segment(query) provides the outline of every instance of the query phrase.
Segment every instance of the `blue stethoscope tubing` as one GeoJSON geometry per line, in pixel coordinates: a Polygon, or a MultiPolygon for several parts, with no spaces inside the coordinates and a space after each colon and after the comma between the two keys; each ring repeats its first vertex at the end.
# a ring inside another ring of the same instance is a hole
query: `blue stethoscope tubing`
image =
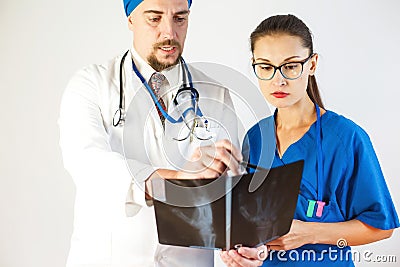
{"type": "MultiPolygon", "coordinates": [[[[177,120],[171,117],[162,107],[159,101],[152,90],[147,82],[141,74],[137,68],[133,60],[132,61],[132,66],[133,70],[138,78],[139,78],[150,94],[153,100],[162,114],[166,119],[172,123],[178,123],[182,122],[185,115],[190,109],[185,110],[182,115],[177,120]]],[[[178,90],[177,95],[182,91],[189,87],[187,87],[186,78],[186,74],[188,75],[190,88],[194,89],[191,74],[183,58],[181,58],[181,61],[183,73],[183,87],[178,90]]],[[[192,101],[193,107],[198,100],[198,93],[196,97],[195,95],[194,97],[192,93],[192,101]]],[[[203,117],[203,115],[200,109],[197,109],[196,111],[192,108],[193,112],[194,110],[198,116],[203,117]]],[[[177,104],[176,97],[173,103],[177,104]]]]}
{"type": "Polygon", "coordinates": [[[322,136],[321,117],[320,110],[319,106],[315,103],[316,112],[317,116],[316,127],[317,134],[316,135],[317,155],[317,200],[322,202],[323,194],[323,182],[322,184],[323,179],[323,175],[324,171],[323,167],[324,157],[323,159],[322,140],[322,136]]]}
{"type": "Polygon", "coordinates": [[[324,172],[323,165],[324,160],[323,156],[322,145],[322,136],[321,117],[320,110],[319,106],[315,102],[316,115],[317,113],[316,129],[317,163],[317,200],[308,199],[308,206],[306,214],[307,217],[314,217],[314,212],[315,204],[317,204],[317,209],[315,213],[315,217],[322,217],[323,211],[326,204],[322,198],[324,197],[323,192],[323,177],[324,172]]]}

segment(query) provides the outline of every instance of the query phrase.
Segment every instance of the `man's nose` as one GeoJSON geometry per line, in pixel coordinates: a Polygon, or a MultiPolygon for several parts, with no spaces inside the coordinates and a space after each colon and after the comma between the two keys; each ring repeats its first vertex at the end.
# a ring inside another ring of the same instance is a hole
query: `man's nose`
{"type": "Polygon", "coordinates": [[[169,19],[164,19],[160,24],[160,28],[161,38],[163,39],[170,40],[175,38],[175,32],[173,20],[169,19]]]}

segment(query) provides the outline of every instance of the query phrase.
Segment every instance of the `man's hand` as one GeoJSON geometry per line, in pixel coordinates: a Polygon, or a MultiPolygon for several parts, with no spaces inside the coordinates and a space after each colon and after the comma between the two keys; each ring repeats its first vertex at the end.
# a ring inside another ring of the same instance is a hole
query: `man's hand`
{"type": "Polygon", "coordinates": [[[182,171],[178,171],[176,174],[176,179],[185,179],[208,178],[214,178],[218,177],[228,169],[235,175],[239,175],[239,163],[242,159],[241,151],[237,148],[228,140],[224,139],[219,141],[212,145],[198,147],[192,155],[189,162],[184,166],[182,171]]]}
{"type": "Polygon", "coordinates": [[[164,169],[160,169],[154,172],[146,181],[146,198],[150,199],[152,195],[151,182],[153,178],[191,179],[199,179],[214,178],[218,177],[228,169],[231,170],[233,175],[239,175],[239,163],[242,159],[241,151],[228,140],[224,139],[219,141],[212,145],[198,147],[192,155],[190,161],[184,166],[182,171],[164,169]]]}

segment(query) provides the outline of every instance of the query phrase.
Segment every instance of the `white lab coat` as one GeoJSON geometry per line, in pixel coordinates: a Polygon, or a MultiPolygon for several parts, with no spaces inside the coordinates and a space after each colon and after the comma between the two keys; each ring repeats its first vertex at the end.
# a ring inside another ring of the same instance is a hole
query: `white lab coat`
{"type": "MultiPolygon", "coordinates": [[[[67,266],[72,267],[94,266],[99,267],[111,266],[126,267],[165,266],[213,266],[213,251],[205,250],[158,245],[156,225],[153,207],[146,206],[144,193],[142,189],[144,180],[157,168],[179,168],[195,146],[202,143],[198,141],[191,143],[187,140],[183,142],[171,141],[171,136],[179,134],[179,128],[167,123],[165,132],[173,132],[169,138],[165,135],[153,103],[148,93],[140,81],[132,71],[131,54],[128,54],[124,64],[124,85],[127,120],[125,127],[114,127],[111,122],[119,104],[119,68],[122,55],[102,65],[92,65],[76,73],[69,83],[63,96],[59,120],[60,132],[60,141],[65,167],[72,177],[76,187],[73,233],[67,266]],[[173,153],[163,153],[172,148],[173,153]],[[179,157],[176,152],[186,155],[179,157]]],[[[200,106],[205,116],[212,116],[217,121],[223,122],[223,128],[214,123],[212,129],[215,134],[214,141],[228,136],[237,146],[236,123],[230,97],[227,91],[211,88],[197,88],[200,94],[200,106]],[[212,101],[201,100],[208,98],[212,101]]],[[[191,68],[192,80],[201,82],[210,81],[203,73],[191,68]]]]}

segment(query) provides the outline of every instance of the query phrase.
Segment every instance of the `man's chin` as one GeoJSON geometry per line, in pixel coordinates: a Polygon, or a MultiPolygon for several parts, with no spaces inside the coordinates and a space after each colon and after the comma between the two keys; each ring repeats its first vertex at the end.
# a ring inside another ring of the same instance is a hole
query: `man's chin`
{"type": "Polygon", "coordinates": [[[169,68],[178,64],[179,63],[180,55],[176,56],[169,55],[167,56],[161,56],[157,57],[154,55],[152,55],[148,57],[148,62],[150,66],[154,69],[159,72],[165,69],[169,68]]]}
{"type": "Polygon", "coordinates": [[[178,62],[179,64],[179,58],[175,56],[174,57],[170,57],[159,60],[158,61],[162,64],[166,66],[173,66],[177,64],[178,62]]]}

